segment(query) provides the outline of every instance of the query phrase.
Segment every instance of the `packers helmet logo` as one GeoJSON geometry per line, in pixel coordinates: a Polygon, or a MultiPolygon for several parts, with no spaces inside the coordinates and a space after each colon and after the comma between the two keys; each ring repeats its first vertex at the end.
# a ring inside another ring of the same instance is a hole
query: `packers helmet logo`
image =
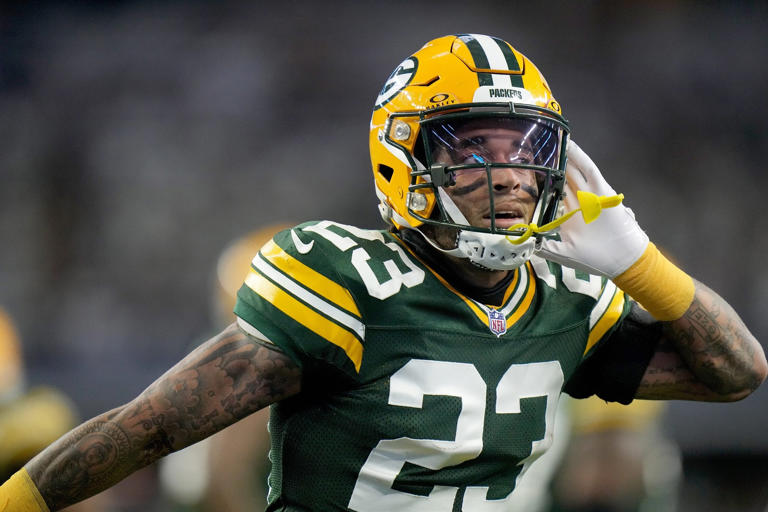
{"type": "Polygon", "coordinates": [[[377,98],[374,109],[375,110],[383,106],[396,96],[398,92],[407,86],[411,81],[416,72],[419,63],[415,57],[409,57],[398,66],[392,73],[387,80],[377,98]]]}

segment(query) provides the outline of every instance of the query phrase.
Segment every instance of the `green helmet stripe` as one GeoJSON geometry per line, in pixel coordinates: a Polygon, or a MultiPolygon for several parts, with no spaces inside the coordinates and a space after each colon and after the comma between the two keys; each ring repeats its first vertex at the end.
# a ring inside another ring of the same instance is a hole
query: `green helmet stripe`
{"type": "MultiPolygon", "coordinates": [[[[499,47],[506,61],[508,69],[511,71],[520,71],[520,65],[511,48],[508,43],[500,39],[494,37],[493,39],[499,47]]],[[[512,86],[523,88],[523,81],[521,75],[510,75],[512,86]]]]}
{"type": "MultiPolygon", "coordinates": [[[[483,69],[490,69],[490,64],[486,54],[481,45],[475,38],[468,34],[464,34],[460,36],[462,40],[467,46],[474,61],[475,67],[483,69]]],[[[492,73],[484,72],[477,73],[479,82],[479,86],[492,86],[493,84],[492,73]]]]}

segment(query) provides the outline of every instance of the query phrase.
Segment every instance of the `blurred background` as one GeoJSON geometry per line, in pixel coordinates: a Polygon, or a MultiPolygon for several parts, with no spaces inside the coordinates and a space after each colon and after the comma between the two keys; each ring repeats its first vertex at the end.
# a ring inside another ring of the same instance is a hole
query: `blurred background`
{"type": "MultiPolygon", "coordinates": [[[[530,2],[471,0],[221,2],[127,1],[115,2],[3,2],[0,6],[0,304],[14,319],[22,341],[27,381],[55,386],[68,394],[84,419],[129,400],[213,330],[211,301],[217,257],[227,244],[248,231],[271,223],[324,219],[380,228],[368,159],[367,132],[372,103],[391,70],[428,40],[449,33],[480,32],[505,38],[536,63],[546,77],[572,126],[573,135],[626,200],[652,239],[687,270],[722,294],[737,310],[759,340],[768,340],[768,275],[763,260],[768,251],[768,217],[764,213],[768,152],[768,65],[768,6],[765,2],[603,1],[530,2]]],[[[673,403],[664,418],[663,429],[681,449],[684,475],[679,510],[764,510],[768,495],[768,385],[736,404],[673,403]]]]}

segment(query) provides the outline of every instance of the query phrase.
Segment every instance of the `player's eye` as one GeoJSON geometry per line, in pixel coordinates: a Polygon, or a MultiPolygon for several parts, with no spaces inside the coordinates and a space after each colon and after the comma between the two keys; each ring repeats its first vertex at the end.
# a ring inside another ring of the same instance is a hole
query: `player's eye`
{"type": "Polygon", "coordinates": [[[469,153],[465,154],[461,157],[460,162],[462,164],[469,165],[474,164],[485,165],[487,159],[481,155],[474,152],[469,153]]]}

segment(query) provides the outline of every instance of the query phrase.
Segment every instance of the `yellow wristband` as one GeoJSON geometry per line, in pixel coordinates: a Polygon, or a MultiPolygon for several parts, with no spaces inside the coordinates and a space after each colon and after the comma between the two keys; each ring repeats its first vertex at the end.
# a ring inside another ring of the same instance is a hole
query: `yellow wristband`
{"type": "Polygon", "coordinates": [[[663,256],[653,243],[649,243],[647,248],[639,259],[623,273],[613,279],[614,283],[651,313],[657,320],[668,321],[675,320],[682,317],[692,303],[695,289],[693,279],[663,256]]]}
{"type": "Polygon", "coordinates": [[[25,469],[22,468],[0,487],[0,512],[50,512],[46,504],[37,488],[25,469]]]}

